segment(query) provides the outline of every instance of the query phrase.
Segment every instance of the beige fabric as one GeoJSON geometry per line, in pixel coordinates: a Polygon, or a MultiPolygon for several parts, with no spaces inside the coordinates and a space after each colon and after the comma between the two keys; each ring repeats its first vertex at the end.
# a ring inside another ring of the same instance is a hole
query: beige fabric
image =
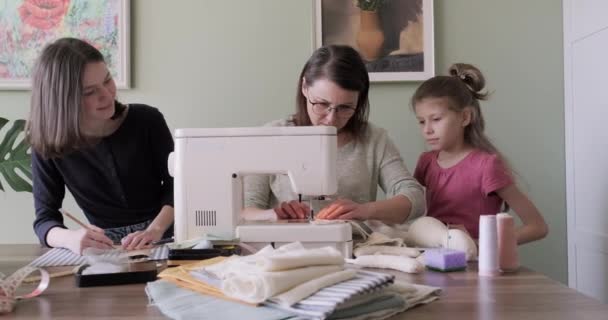
{"type": "Polygon", "coordinates": [[[413,221],[409,227],[406,240],[407,245],[409,246],[425,248],[438,248],[442,247],[446,241],[448,228],[440,221],[431,217],[425,216],[413,221]]]}
{"type": "Polygon", "coordinates": [[[375,255],[380,254],[410,257],[414,258],[420,255],[420,251],[413,248],[408,248],[404,246],[404,240],[401,238],[391,238],[386,235],[379,232],[374,232],[365,240],[367,241],[355,245],[354,255],[358,257],[366,255],[375,255]]]}
{"type": "Polygon", "coordinates": [[[407,302],[407,310],[421,304],[426,304],[433,301],[437,299],[441,292],[441,289],[437,287],[415,284],[403,281],[397,280],[387,290],[400,294],[407,302]]]}
{"type": "Polygon", "coordinates": [[[264,301],[271,297],[291,289],[305,282],[321,277],[325,275],[343,270],[343,266],[315,266],[284,271],[268,272],[253,272],[245,270],[238,274],[234,274],[230,277],[222,281],[222,290],[227,296],[242,300],[251,303],[259,303],[264,301]]]}
{"type": "Polygon", "coordinates": [[[356,244],[356,247],[361,247],[378,245],[393,246],[401,246],[404,244],[404,240],[400,238],[390,238],[386,235],[378,232],[373,232],[368,237],[365,242],[360,243],[356,244]]]}
{"type": "Polygon", "coordinates": [[[230,297],[242,300],[251,303],[257,303],[262,302],[271,297],[291,289],[303,283],[328,274],[344,270],[344,259],[337,250],[332,248],[310,249],[305,249],[301,243],[295,242],[284,245],[277,249],[267,246],[251,256],[233,256],[219,263],[205,267],[204,271],[221,281],[221,288],[223,293],[230,297]],[[320,261],[315,261],[315,258],[320,258],[320,261]]]}
{"type": "Polygon", "coordinates": [[[444,246],[446,248],[457,250],[465,252],[466,257],[467,261],[472,261],[477,260],[478,250],[477,246],[475,242],[470,235],[462,230],[458,229],[450,229],[448,232],[448,239],[444,246]]]}
{"type": "Polygon", "coordinates": [[[407,245],[423,248],[448,248],[465,252],[467,261],[471,261],[476,260],[478,251],[476,243],[469,234],[459,229],[451,229],[435,218],[426,216],[415,220],[409,227],[406,239],[407,245]]]}
{"type": "Polygon", "coordinates": [[[330,247],[322,247],[324,248],[307,249],[303,249],[284,252],[277,254],[261,257],[255,262],[260,271],[280,271],[298,268],[307,266],[324,265],[344,265],[344,259],[341,253],[334,248],[330,247]]]}
{"type": "Polygon", "coordinates": [[[318,291],[329,286],[354,278],[357,273],[356,270],[345,270],[329,274],[309,281],[299,285],[285,292],[271,298],[271,300],[285,307],[288,307],[304,299],[318,291]]]}
{"type": "Polygon", "coordinates": [[[165,268],[158,276],[158,278],[168,281],[181,287],[186,288],[199,293],[235,302],[244,303],[243,301],[226,296],[221,290],[195,278],[190,273],[190,271],[195,270],[221,262],[227,259],[226,257],[218,257],[204,260],[194,263],[171,268],[165,268]]]}
{"type": "Polygon", "coordinates": [[[347,259],[347,262],[364,267],[381,268],[392,269],[400,271],[407,273],[421,273],[424,269],[424,265],[414,258],[406,257],[402,256],[380,255],[364,255],[366,256],[361,256],[354,259],[347,259]]]}
{"type": "Polygon", "coordinates": [[[354,251],[354,256],[358,257],[366,255],[380,255],[378,254],[387,255],[401,256],[415,258],[420,255],[420,250],[413,248],[403,247],[375,245],[373,246],[368,246],[356,248],[354,251]]]}

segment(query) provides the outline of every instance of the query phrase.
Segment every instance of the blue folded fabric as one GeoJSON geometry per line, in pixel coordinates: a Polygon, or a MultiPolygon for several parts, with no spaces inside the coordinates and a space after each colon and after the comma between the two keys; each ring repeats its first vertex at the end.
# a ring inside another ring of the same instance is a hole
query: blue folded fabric
{"type": "Polygon", "coordinates": [[[254,320],[258,319],[271,320],[294,319],[296,318],[293,314],[277,309],[262,306],[256,307],[220,299],[200,294],[190,290],[185,289],[164,280],[158,280],[147,284],[146,288],[146,292],[152,304],[158,307],[163,314],[172,319],[209,319],[236,320],[249,319],[254,320]]]}

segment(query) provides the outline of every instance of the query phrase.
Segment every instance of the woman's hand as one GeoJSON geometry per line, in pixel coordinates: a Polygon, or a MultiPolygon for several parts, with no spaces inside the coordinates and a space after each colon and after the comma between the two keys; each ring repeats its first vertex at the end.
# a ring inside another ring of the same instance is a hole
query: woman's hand
{"type": "Polygon", "coordinates": [[[360,204],[348,199],[338,199],[324,208],[317,214],[315,218],[329,220],[337,219],[344,220],[369,220],[373,215],[373,203],[360,204]]]}
{"type": "Polygon", "coordinates": [[[164,232],[158,229],[149,229],[134,232],[128,235],[121,240],[122,248],[126,250],[135,250],[148,248],[152,247],[152,242],[160,240],[164,232]]]}
{"type": "Polygon", "coordinates": [[[91,247],[101,249],[113,249],[113,242],[104,233],[103,229],[90,225],[88,229],[82,228],[74,230],[65,230],[70,232],[65,240],[65,247],[75,253],[81,255],[84,249],[91,247]]]}
{"type": "Polygon", "coordinates": [[[279,219],[305,219],[309,216],[311,209],[306,203],[300,202],[296,200],[294,200],[287,202],[283,202],[278,206],[274,208],[276,214],[279,219]]]}

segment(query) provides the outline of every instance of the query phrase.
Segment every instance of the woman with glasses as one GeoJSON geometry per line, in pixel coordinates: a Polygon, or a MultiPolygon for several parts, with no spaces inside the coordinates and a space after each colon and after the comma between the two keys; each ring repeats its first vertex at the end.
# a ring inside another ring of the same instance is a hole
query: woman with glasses
{"type": "Polygon", "coordinates": [[[424,189],[408,172],[397,149],[388,136],[386,130],[375,126],[368,122],[369,103],[368,99],[369,79],[364,63],[356,50],[347,46],[333,45],[317,49],[304,66],[299,78],[296,96],[296,113],[287,119],[271,122],[270,126],[336,126],[338,133],[338,146],[337,163],[338,191],[335,199],[312,201],[320,207],[310,208],[307,201],[300,202],[291,188],[289,180],[285,175],[265,175],[249,176],[245,178],[245,219],[271,218],[288,219],[306,219],[313,208],[317,219],[377,220],[390,224],[402,223],[425,213],[424,189]],[[376,200],[378,185],[386,192],[386,200],[376,200]]]}

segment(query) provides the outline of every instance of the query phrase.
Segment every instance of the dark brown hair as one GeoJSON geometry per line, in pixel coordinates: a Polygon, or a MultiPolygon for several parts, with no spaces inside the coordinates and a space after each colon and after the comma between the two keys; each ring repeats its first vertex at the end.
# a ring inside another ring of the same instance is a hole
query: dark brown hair
{"type": "Polygon", "coordinates": [[[362,58],[356,50],[348,46],[340,45],[332,45],[318,48],[308,60],[301,71],[298,83],[296,95],[296,112],[293,118],[297,126],[308,126],[312,125],[307,109],[307,101],[302,92],[303,79],[306,79],[306,83],[309,87],[316,81],[320,79],[326,79],[333,82],[340,87],[346,90],[355,91],[359,92],[358,100],[355,112],[343,129],[351,133],[355,139],[360,139],[364,137],[367,129],[369,109],[369,102],[368,98],[369,86],[369,77],[362,58]]]}
{"type": "MultiPolygon", "coordinates": [[[[96,62],[105,62],[102,54],[94,47],[82,40],[73,38],[62,38],[46,46],[37,60],[33,73],[30,112],[26,127],[26,137],[33,149],[45,158],[59,157],[82,147],[91,144],[80,131],[80,120],[83,92],[82,77],[87,63],[96,62]]],[[[116,100],[113,119],[119,117],[126,107],[116,100]]]]}

